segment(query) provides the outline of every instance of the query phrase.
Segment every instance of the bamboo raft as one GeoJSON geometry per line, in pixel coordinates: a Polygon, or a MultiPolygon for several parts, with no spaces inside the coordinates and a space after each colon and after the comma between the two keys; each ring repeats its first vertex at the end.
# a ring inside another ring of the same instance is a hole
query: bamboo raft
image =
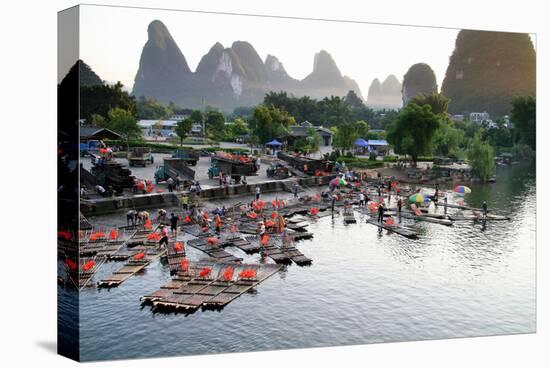
{"type": "Polygon", "coordinates": [[[226,263],[200,263],[190,263],[186,272],[180,271],[172,280],[162,286],[161,289],[140,298],[143,304],[152,304],[154,310],[159,310],[193,312],[200,308],[207,309],[220,309],[250,290],[280,270],[280,265],[272,264],[257,265],[226,263]],[[255,276],[246,279],[241,272],[251,270],[255,272],[255,276]],[[205,269],[211,269],[206,275],[200,277],[200,273],[205,269]],[[228,269],[232,269],[230,278],[226,278],[225,273],[228,269]]]}
{"type": "Polygon", "coordinates": [[[123,266],[111,274],[100,280],[97,284],[98,287],[103,287],[107,288],[116,287],[143,269],[148,265],[155,260],[159,258],[166,253],[166,249],[149,249],[144,251],[145,257],[141,259],[137,260],[133,259],[128,260],[123,266]]]}
{"type": "Polygon", "coordinates": [[[411,229],[402,226],[394,225],[389,225],[380,223],[373,219],[370,219],[365,222],[386,230],[390,232],[395,233],[404,237],[411,239],[417,239],[419,234],[415,231],[411,229]]]}
{"type": "Polygon", "coordinates": [[[166,257],[171,275],[177,273],[181,266],[181,262],[186,258],[185,244],[184,246],[183,240],[181,243],[182,249],[178,250],[175,249],[175,245],[178,241],[169,241],[166,251],[166,257]]]}
{"type": "Polygon", "coordinates": [[[240,236],[234,236],[236,237],[231,237],[224,240],[224,246],[233,246],[238,248],[244,252],[248,254],[252,254],[260,252],[261,247],[260,247],[259,243],[252,243],[247,240],[247,239],[240,236]]]}
{"type": "MultiPolygon", "coordinates": [[[[259,236],[249,236],[245,238],[251,243],[258,243],[261,249],[260,252],[273,260],[276,264],[290,264],[293,262],[299,266],[311,265],[312,260],[299,251],[292,243],[283,243],[284,239],[277,235],[271,235],[267,244],[261,246],[259,236]]],[[[289,242],[293,241],[292,237],[289,236],[289,242]]]]}
{"type": "Polygon", "coordinates": [[[346,224],[355,223],[357,222],[356,218],[355,218],[353,210],[349,209],[351,210],[345,210],[343,214],[344,221],[346,224]]]}
{"type": "Polygon", "coordinates": [[[462,216],[457,215],[455,216],[449,216],[449,219],[455,221],[508,221],[512,219],[508,216],[491,214],[488,214],[485,216],[481,214],[480,215],[462,216]]]}
{"type": "Polygon", "coordinates": [[[421,221],[448,226],[452,226],[454,222],[449,219],[440,219],[427,216],[423,215],[418,215],[402,213],[400,217],[407,219],[412,219],[417,221],[421,221]]]}
{"type": "Polygon", "coordinates": [[[218,261],[223,262],[241,262],[243,258],[239,258],[229,253],[223,249],[225,243],[220,240],[217,244],[210,244],[207,239],[203,238],[198,238],[187,241],[187,244],[192,247],[197,249],[205,253],[209,256],[214,258],[218,261]]]}

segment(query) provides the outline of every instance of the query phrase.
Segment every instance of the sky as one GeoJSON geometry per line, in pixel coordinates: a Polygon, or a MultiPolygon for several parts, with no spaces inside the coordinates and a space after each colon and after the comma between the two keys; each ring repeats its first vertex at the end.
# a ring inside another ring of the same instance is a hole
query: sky
{"type": "Polygon", "coordinates": [[[194,72],[202,56],[218,41],[228,48],[236,40],[251,42],[263,61],[268,54],[276,56],[282,63],[289,75],[297,79],[304,79],[312,70],[315,53],[323,49],[331,54],[341,72],[357,81],[365,100],[372,80],[377,77],[381,82],[390,74],[394,74],[401,81],[410,66],[422,61],[430,65],[436,74],[437,82],[440,88],[453,49],[458,30],[452,29],[359,23],[271,18],[267,17],[196,13],[179,11],[107,7],[83,5],[80,14],[80,58],[85,62],[104,80],[111,82],[121,81],[130,91],[138,68],[142,49],[147,40],[147,27],[152,20],[160,20],[165,24],[194,72]]]}

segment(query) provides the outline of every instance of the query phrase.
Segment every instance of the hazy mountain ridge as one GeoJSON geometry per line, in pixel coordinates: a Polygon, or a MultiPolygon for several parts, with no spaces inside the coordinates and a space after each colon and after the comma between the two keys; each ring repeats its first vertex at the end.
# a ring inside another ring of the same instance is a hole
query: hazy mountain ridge
{"type": "Polygon", "coordinates": [[[313,71],[307,77],[300,81],[289,76],[280,61],[274,55],[268,55],[264,62],[251,44],[245,41],[235,41],[228,49],[218,42],[201,59],[195,72],[191,71],[183,54],[162,22],[155,20],[148,26],[148,39],[143,49],[132,93],[136,96],[151,97],[165,103],[172,102],[185,107],[196,108],[208,105],[227,110],[240,106],[250,106],[260,103],[268,91],[284,91],[297,96],[307,95],[316,98],[321,98],[332,95],[345,96],[351,89],[362,99],[360,88],[353,79],[342,75],[331,55],[323,49],[315,55],[313,71]]]}
{"type": "Polygon", "coordinates": [[[369,88],[366,104],[370,107],[376,109],[399,109],[402,105],[402,100],[401,91],[402,85],[394,74],[390,74],[381,84],[377,77],[373,80],[369,88]]]}

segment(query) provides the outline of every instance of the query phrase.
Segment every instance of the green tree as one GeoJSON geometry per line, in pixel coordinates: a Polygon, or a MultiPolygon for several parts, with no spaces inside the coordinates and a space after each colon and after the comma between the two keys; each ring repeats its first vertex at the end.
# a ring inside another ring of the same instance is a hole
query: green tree
{"type": "Polygon", "coordinates": [[[529,145],[532,149],[536,151],[536,99],[528,95],[528,97],[516,97],[512,99],[511,121],[513,122],[515,128],[518,133],[520,142],[529,145]]]}
{"type": "Polygon", "coordinates": [[[309,127],[307,133],[307,137],[306,137],[308,144],[308,149],[307,154],[318,152],[319,150],[321,142],[321,137],[320,135],[315,128],[311,127],[309,127]]]}
{"type": "Polygon", "coordinates": [[[339,126],[334,137],[333,146],[336,148],[342,149],[344,152],[353,149],[355,141],[359,138],[356,127],[351,123],[346,123],[339,126]]]}
{"type": "Polygon", "coordinates": [[[435,92],[430,94],[421,94],[413,97],[409,103],[414,103],[419,106],[430,105],[433,113],[437,115],[442,115],[447,113],[450,99],[440,93],[435,92]]]}
{"type": "Polygon", "coordinates": [[[325,125],[325,123],[329,126],[339,125],[347,123],[351,121],[351,109],[346,103],[344,99],[340,97],[331,96],[330,98],[326,97],[319,102],[320,112],[320,119],[325,125]]]}
{"type": "Polygon", "coordinates": [[[92,114],[91,117],[91,126],[94,127],[106,127],[106,121],[104,117],[98,114],[92,114]]]}
{"type": "Polygon", "coordinates": [[[479,134],[476,134],[473,139],[470,148],[468,149],[467,156],[468,162],[471,166],[474,173],[484,182],[485,182],[493,175],[494,171],[494,153],[493,149],[490,144],[481,141],[479,134]]]}
{"type": "Polygon", "coordinates": [[[107,126],[112,130],[120,134],[126,141],[129,146],[129,140],[137,138],[141,136],[141,131],[138,125],[135,116],[129,111],[119,108],[115,108],[108,111],[108,117],[109,121],[107,126]]]}
{"type": "Polygon", "coordinates": [[[359,138],[367,138],[369,130],[369,126],[368,123],[362,120],[359,120],[354,123],[359,138]]]}
{"type": "Polygon", "coordinates": [[[249,133],[249,129],[247,123],[241,118],[235,118],[233,125],[231,127],[233,135],[236,137],[245,135],[249,133]]]}
{"type": "Polygon", "coordinates": [[[225,128],[225,118],[223,114],[218,111],[212,110],[206,112],[205,120],[206,130],[208,135],[214,139],[219,141],[223,137],[225,128]]]}
{"type": "Polygon", "coordinates": [[[92,114],[97,114],[107,118],[110,110],[115,108],[119,108],[127,111],[134,116],[137,116],[135,98],[123,90],[123,85],[119,82],[113,85],[105,85],[81,86],[80,91],[80,116],[88,122],[91,122],[91,118],[92,114]]]}
{"type": "Polygon", "coordinates": [[[456,128],[452,126],[451,121],[445,119],[441,124],[440,128],[435,132],[433,140],[434,154],[442,156],[453,156],[456,158],[459,147],[464,138],[464,131],[456,128]]]}
{"type": "Polygon", "coordinates": [[[189,118],[195,123],[202,123],[203,121],[203,115],[201,111],[199,110],[193,110],[189,118]]]}
{"type": "Polygon", "coordinates": [[[413,103],[409,103],[406,107],[402,109],[388,129],[388,140],[394,147],[396,153],[410,155],[415,165],[417,160],[420,155],[427,155],[431,153],[433,137],[440,125],[440,121],[436,115],[432,113],[430,105],[419,106],[413,103]]]}
{"type": "Polygon", "coordinates": [[[289,127],[290,126],[295,124],[295,119],[286,112],[272,106],[269,107],[262,105],[255,107],[253,113],[253,117],[251,121],[251,126],[255,135],[259,138],[259,143],[264,143],[272,139],[285,140],[290,132],[289,127]]]}
{"type": "Polygon", "coordinates": [[[352,109],[360,109],[364,107],[364,103],[363,102],[357,95],[353,90],[350,90],[344,99],[347,105],[352,109]]]}
{"type": "Polygon", "coordinates": [[[172,115],[173,111],[170,107],[168,107],[163,104],[152,98],[147,98],[142,96],[138,99],[136,103],[137,115],[140,119],[147,119],[151,120],[162,119],[167,119],[172,115]]]}
{"type": "Polygon", "coordinates": [[[192,128],[193,122],[190,118],[186,118],[186,119],[178,121],[175,131],[178,136],[180,139],[180,146],[183,145],[183,140],[187,137],[190,132],[192,128]]]}

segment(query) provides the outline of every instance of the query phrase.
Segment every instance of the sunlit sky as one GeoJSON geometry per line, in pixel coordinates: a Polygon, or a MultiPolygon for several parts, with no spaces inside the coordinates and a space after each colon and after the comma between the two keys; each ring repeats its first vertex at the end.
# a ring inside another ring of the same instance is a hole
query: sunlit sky
{"type": "Polygon", "coordinates": [[[400,81],[410,66],[419,62],[428,63],[434,71],[440,88],[453,49],[458,30],[437,28],[290,19],[159,10],[93,6],[83,5],[80,14],[80,57],[103,79],[109,82],[121,81],[128,89],[132,89],[142,49],[147,40],[147,28],[150,22],[157,19],[164,23],[187,60],[191,70],[195,70],[201,58],[218,41],[228,48],[236,40],[251,42],[263,61],[268,54],[276,56],[283,64],[290,77],[302,79],[312,71],[314,54],[323,48],[332,55],[341,72],[357,81],[365,99],[372,80],[377,77],[381,82],[390,74],[395,74],[400,81]]]}

